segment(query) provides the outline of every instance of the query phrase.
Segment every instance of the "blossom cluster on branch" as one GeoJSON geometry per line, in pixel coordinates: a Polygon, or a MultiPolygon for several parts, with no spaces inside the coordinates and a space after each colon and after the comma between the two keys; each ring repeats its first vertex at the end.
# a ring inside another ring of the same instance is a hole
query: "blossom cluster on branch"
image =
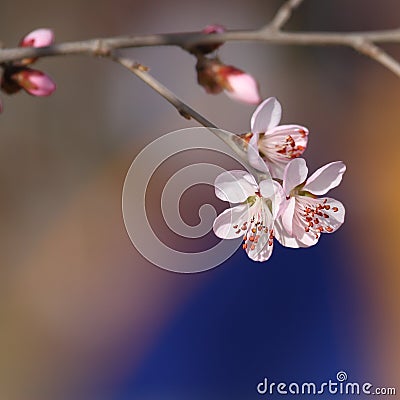
{"type": "MultiPolygon", "coordinates": [[[[252,76],[232,65],[226,65],[219,57],[218,50],[225,42],[215,41],[195,44],[184,48],[196,58],[197,82],[210,94],[226,93],[232,99],[252,104],[259,104],[252,116],[250,132],[227,139],[219,132],[213,132],[233,148],[249,167],[253,174],[245,171],[227,171],[218,176],[215,182],[215,193],[220,199],[231,203],[232,207],[220,214],[214,222],[213,228],[216,235],[224,239],[243,238],[243,247],[251,259],[257,261],[267,261],[272,254],[274,238],[284,246],[295,248],[312,246],[317,243],[322,233],[333,233],[344,223],[345,210],[343,204],[333,198],[322,197],[331,189],[339,185],[346,168],[342,161],[332,162],[320,168],[309,177],[306,163],[302,156],[307,147],[309,132],[306,127],[295,124],[279,125],[282,112],[280,103],[272,97],[261,102],[257,81],[252,76]],[[242,142],[239,147],[236,138],[242,142]]],[[[54,92],[56,85],[48,75],[30,67],[38,59],[34,56],[0,63],[2,70],[0,90],[8,94],[18,93],[21,89],[34,96],[47,96],[54,92]]],[[[112,50],[100,49],[98,55],[110,58],[138,76],[174,106],[185,117],[195,119],[207,128],[217,127],[183,102],[147,72],[148,68],[132,60],[119,56],[112,50]]],[[[21,40],[19,47],[50,48],[54,43],[54,33],[48,29],[38,29],[31,32],[21,40]]],[[[279,30],[292,11],[302,0],[291,0],[283,6],[268,29],[279,30]]],[[[220,35],[226,31],[222,25],[209,25],[200,32],[206,35],[220,35]]]]}
{"type": "Polygon", "coordinates": [[[232,207],[221,213],[216,219],[213,226],[215,234],[222,239],[231,239],[243,237],[243,248],[253,261],[267,261],[272,254],[274,237],[284,246],[293,248],[308,247],[317,243],[322,233],[333,233],[344,223],[345,209],[342,203],[329,197],[320,197],[340,184],[346,167],[342,161],[332,162],[320,168],[309,177],[306,162],[301,156],[306,148],[308,139],[308,129],[299,125],[278,125],[281,118],[281,106],[275,98],[269,98],[260,104],[251,118],[251,132],[241,136],[248,141],[248,163],[261,174],[254,176],[246,171],[236,170],[223,172],[215,179],[215,195],[222,200],[232,203],[232,207]]]}

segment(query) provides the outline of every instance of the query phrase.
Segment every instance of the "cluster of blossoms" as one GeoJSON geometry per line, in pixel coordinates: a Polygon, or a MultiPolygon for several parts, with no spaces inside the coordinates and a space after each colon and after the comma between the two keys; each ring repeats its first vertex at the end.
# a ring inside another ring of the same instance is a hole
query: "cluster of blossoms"
{"type": "Polygon", "coordinates": [[[281,106],[275,98],[269,98],[260,104],[251,118],[251,132],[242,136],[248,143],[248,163],[265,178],[257,182],[254,176],[244,171],[237,170],[224,172],[217,177],[215,183],[216,196],[222,200],[232,203],[232,207],[221,213],[216,219],[213,226],[215,234],[219,237],[225,239],[243,238],[243,247],[251,259],[257,261],[267,261],[272,254],[274,237],[284,246],[293,248],[308,247],[317,243],[322,233],[333,233],[344,223],[345,210],[343,204],[336,200],[328,197],[318,197],[324,195],[331,189],[339,185],[346,168],[345,164],[340,161],[330,163],[320,168],[308,178],[308,169],[304,159],[299,158],[307,147],[308,131],[305,127],[297,125],[278,125],[281,118],[281,106]]]}
{"type": "MultiPolygon", "coordinates": [[[[3,70],[1,81],[1,90],[8,94],[13,94],[19,92],[22,88],[29,94],[35,96],[48,96],[52,94],[56,88],[54,81],[47,75],[43,72],[29,67],[36,61],[35,57],[21,60],[17,62],[12,62],[4,63],[0,65],[3,70]]],[[[19,45],[21,47],[45,47],[54,43],[54,35],[52,30],[48,29],[38,29],[31,32],[22,39],[19,45]]],[[[0,113],[2,109],[2,105],[0,101],[0,113]]]]}
{"type": "MultiPolygon", "coordinates": [[[[218,94],[222,92],[226,93],[232,99],[251,104],[258,104],[261,100],[257,81],[250,75],[232,65],[225,65],[214,52],[224,43],[211,43],[213,44],[195,45],[189,51],[196,56],[197,60],[196,67],[198,83],[205,89],[208,94],[218,94]]],[[[202,33],[211,34],[225,33],[225,28],[220,25],[208,25],[202,31],[202,33]]]]}

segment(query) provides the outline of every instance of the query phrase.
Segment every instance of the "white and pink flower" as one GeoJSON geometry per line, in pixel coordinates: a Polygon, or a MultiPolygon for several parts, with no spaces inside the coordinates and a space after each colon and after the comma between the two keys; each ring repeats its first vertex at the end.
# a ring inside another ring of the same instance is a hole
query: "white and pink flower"
{"type": "MultiPolygon", "coordinates": [[[[308,138],[308,129],[304,126],[292,124],[288,125],[278,125],[281,119],[282,111],[281,105],[276,98],[271,97],[263,101],[256,109],[251,118],[251,133],[242,135],[245,139],[250,137],[250,142],[253,146],[257,146],[262,157],[268,166],[272,177],[282,179],[285,167],[289,161],[302,155],[307,146],[308,138]]],[[[248,160],[252,163],[251,159],[248,160]]]]}
{"type": "Polygon", "coordinates": [[[280,205],[283,199],[283,193],[282,188],[278,183],[271,180],[266,180],[262,181],[258,184],[252,175],[244,171],[235,171],[222,172],[216,179],[215,184],[215,192],[217,197],[224,201],[228,201],[234,205],[223,212],[216,218],[213,228],[216,235],[223,239],[231,239],[243,237],[243,247],[251,259],[255,261],[264,261],[268,260],[272,253],[273,248],[274,226],[274,222],[279,215],[280,209],[280,205]]]}
{"type": "Polygon", "coordinates": [[[335,231],[343,224],[345,216],[345,209],[342,203],[329,197],[316,197],[326,194],[329,190],[338,186],[346,169],[345,163],[339,161],[330,163],[320,168],[307,179],[308,169],[304,159],[298,158],[288,163],[285,169],[283,179],[283,190],[286,197],[282,205],[281,214],[275,225],[275,238],[283,245],[287,247],[308,247],[317,243],[322,233],[331,233],[335,231]]]}

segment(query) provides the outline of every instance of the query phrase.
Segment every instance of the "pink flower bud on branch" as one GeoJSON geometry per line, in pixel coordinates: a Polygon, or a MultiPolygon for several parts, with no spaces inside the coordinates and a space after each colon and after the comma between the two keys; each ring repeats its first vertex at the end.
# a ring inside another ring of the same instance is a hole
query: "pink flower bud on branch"
{"type": "MultiPolygon", "coordinates": [[[[197,54],[203,54],[203,55],[211,53],[220,47],[223,43],[224,42],[217,42],[215,43],[201,44],[194,46],[191,50],[192,53],[197,54]]],[[[204,28],[203,28],[201,32],[207,34],[218,34],[223,33],[227,30],[221,25],[216,24],[212,25],[208,25],[204,28]]]]}
{"type": "Polygon", "coordinates": [[[233,66],[228,66],[222,63],[217,59],[199,58],[196,67],[198,75],[198,83],[203,86],[207,93],[213,94],[217,94],[223,91],[230,97],[236,100],[247,103],[254,104],[259,103],[261,99],[257,82],[252,76],[233,66]]]}
{"type": "MultiPolygon", "coordinates": [[[[27,58],[22,60],[11,63],[6,63],[2,64],[3,71],[3,75],[1,78],[1,90],[8,94],[13,94],[19,92],[22,88],[30,95],[43,97],[51,95],[56,88],[55,82],[46,74],[38,70],[29,68],[28,66],[36,61],[36,58],[27,58]]],[[[23,38],[20,43],[20,47],[44,47],[53,44],[54,40],[54,34],[52,30],[43,28],[32,31],[23,38]]],[[[0,105],[0,113],[2,108],[0,105]]]]}
{"type": "MultiPolygon", "coordinates": [[[[31,32],[24,37],[20,42],[19,46],[22,47],[36,47],[36,48],[49,46],[54,43],[54,35],[53,31],[49,29],[41,28],[42,29],[37,29],[31,32]]],[[[34,63],[36,60],[36,58],[28,58],[21,60],[20,65],[28,65],[34,63]]]]}
{"type": "Polygon", "coordinates": [[[13,74],[11,78],[18,86],[26,91],[30,95],[43,97],[44,96],[48,96],[52,94],[56,88],[56,84],[54,82],[49,76],[44,73],[40,71],[28,68],[24,68],[19,71],[13,74]]]}

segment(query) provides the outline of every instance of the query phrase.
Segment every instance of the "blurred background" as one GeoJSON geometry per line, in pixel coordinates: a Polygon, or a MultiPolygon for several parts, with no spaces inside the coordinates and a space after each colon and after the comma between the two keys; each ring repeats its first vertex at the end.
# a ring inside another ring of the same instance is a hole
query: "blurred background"
{"type": "MultiPolygon", "coordinates": [[[[344,160],[348,167],[342,186],[329,194],[346,204],[347,221],[335,235],[324,235],[317,247],[296,251],[276,246],[272,258],[264,264],[252,263],[241,250],[219,267],[205,273],[185,275],[168,272],[151,265],[135,250],[126,233],[121,212],[122,185],[130,164],[143,147],[166,132],[196,125],[181,118],[167,102],[128,72],[106,60],[75,56],[43,59],[35,65],[52,75],[59,87],[51,98],[37,99],[23,93],[2,97],[4,109],[0,122],[0,398],[11,400],[65,400],[192,399],[257,399],[256,384],[266,377],[275,382],[328,381],[340,370],[346,371],[350,381],[369,381],[376,386],[400,387],[399,232],[400,214],[398,210],[400,159],[396,151],[400,122],[400,79],[381,66],[347,48],[282,47],[250,43],[228,43],[219,51],[222,59],[258,77],[263,97],[276,96],[283,105],[283,122],[307,125],[311,133],[306,155],[311,172],[328,161],[344,160]]],[[[282,0],[181,1],[139,0],[1,1],[0,39],[8,48],[16,45],[24,34],[38,27],[53,28],[58,42],[119,35],[199,30],[209,23],[220,23],[231,29],[256,29],[271,19],[282,0]]],[[[247,132],[254,107],[235,103],[223,95],[209,97],[196,83],[193,57],[176,48],[133,49],[125,52],[151,68],[152,74],[218,126],[236,133],[247,132]]],[[[329,1],[305,0],[285,29],[338,31],[391,29],[399,26],[400,4],[395,0],[341,0],[329,1]]],[[[188,223],[194,224],[201,201],[213,203],[220,212],[227,205],[214,199],[212,187],[191,188],[182,200],[188,223]]],[[[228,168],[230,162],[216,154],[196,152],[181,156],[176,166],[206,159],[228,168]]],[[[166,168],[153,183],[156,194],[172,169],[166,168]]],[[[160,200],[153,198],[150,209],[158,219],[160,200]]],[[[400,60],[400,45],[384,47],[400,60]]],[[[204,247],[216,241],[210,234],[201,242],[204,247]]],[[[173,240],[165,228],[159,229],[164,240],[173,240]]]]}

